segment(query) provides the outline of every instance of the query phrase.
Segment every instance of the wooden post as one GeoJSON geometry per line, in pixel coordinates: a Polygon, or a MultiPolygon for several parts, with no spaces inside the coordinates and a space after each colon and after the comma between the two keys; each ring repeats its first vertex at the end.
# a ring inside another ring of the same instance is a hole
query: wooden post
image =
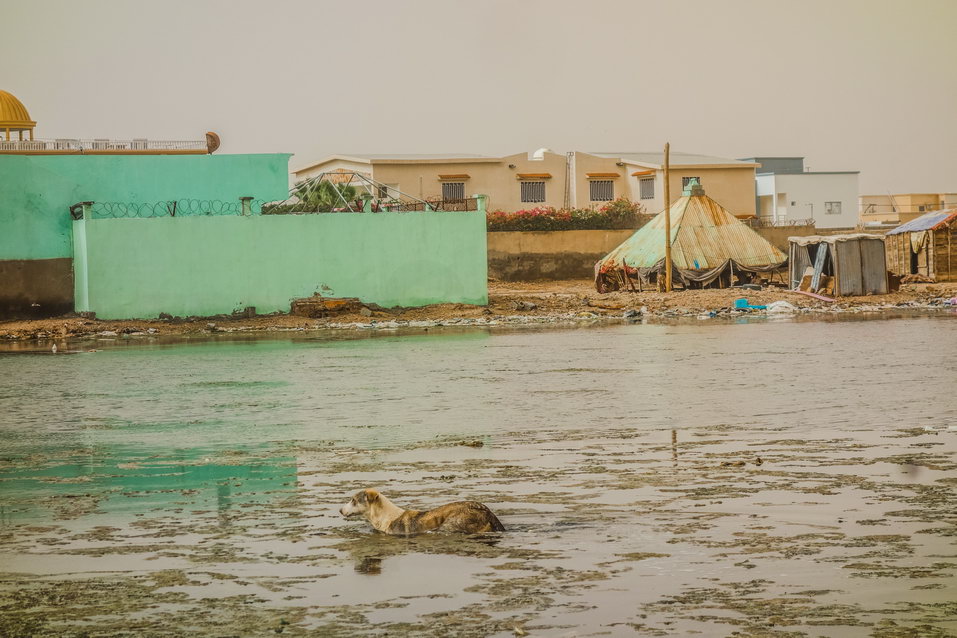
{"type": "Polygon", "coordinates": [[[664,212],[665,234],[665,292],[672,292],[672,262],[670,237],[671,231],[670,208],[671,204],[670,187],[670,143],[666,143],[664,147],[664,201],[665,207],[664,212]]]}

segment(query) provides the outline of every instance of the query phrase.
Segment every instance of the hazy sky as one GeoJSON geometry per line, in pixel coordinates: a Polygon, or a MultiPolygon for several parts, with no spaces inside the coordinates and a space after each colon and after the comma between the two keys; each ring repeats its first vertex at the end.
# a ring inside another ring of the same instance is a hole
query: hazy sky
{"type": "Polygon", "coordinates": [[[291,168],[333,153],[466,152],[497,155],[549,147],[555,150],[633,151],[656,150],[669,140],[674,150],[732,157],[804,155],[811,170],[860,170],[862,193],[957,191],[957,0],[661,0],[552,2],[541,0],[178,1],[0,0],[0,88],[18,95],[38,122],[37,137],[197,139],[208,129],[221,133],[224,153],[291,152],[291,168]]]}

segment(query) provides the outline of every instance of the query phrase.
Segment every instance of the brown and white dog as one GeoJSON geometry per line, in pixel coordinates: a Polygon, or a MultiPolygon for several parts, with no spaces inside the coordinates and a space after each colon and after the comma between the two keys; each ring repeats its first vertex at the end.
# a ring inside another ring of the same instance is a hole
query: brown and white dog
{"type": "Polygon", "coordinates": [[[392,535],[410,535],[433,531],[441,531],[467,533],[495,532],[505,531],[504,527],[497,517],[483,504],[472,501],[450,503],[428,511],[406,510],[398,507],[374,489],[365,489],[356,493],[351,500],[340,508],[340,513],[346,517],[363,515],[376,530],[392,535]]]}

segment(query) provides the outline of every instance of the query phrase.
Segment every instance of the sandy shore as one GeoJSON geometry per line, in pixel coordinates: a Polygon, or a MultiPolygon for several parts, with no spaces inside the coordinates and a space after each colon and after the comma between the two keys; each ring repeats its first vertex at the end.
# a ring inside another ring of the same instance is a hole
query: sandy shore
{"type": "Polygon", "coordinates": [[[546,323],[621,317],[626,313],[650,316],[719,316],[737,313],[759,313],[763,311],[732,311],[735,299],[745,296],[752,305],[764,305],[783,300],[796,307],[800,313],[877,312],[907,309],[949,309],[948,301],[957,296],[957,284],[910,284],[891,294],[840,298],[835,302],[826,302],[772,287],[761,291],[733,289],[681,291],[672,293],[628,292],[597,293],[591,281],[582,279],[532,282],[489,282],[489,305],[441,304],[417,308],[374,310],[368,315],[358,312],[338,314],[319,319],[282,314],[275,314],[246,318],[225,317],[124,320],[103,320],[74,317],[0,322],[0,341],[62,339],[103,335],[178,335],[219,332],[389,328],[443,325],[486,325],[546,323]]]}

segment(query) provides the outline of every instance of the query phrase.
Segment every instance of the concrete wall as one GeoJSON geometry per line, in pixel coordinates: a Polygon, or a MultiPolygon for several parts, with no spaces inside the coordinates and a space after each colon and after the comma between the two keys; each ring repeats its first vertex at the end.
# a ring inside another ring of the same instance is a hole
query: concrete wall
{"type": "Polygon", "coordinates": [[[56,156],[0,155],[0,259],[45,259],[71,256],[70,223],[69,206],[80,201],[115,202],[152,202],[174,199],[215,199],[232,202],[247,194],[261,199],[285,199],[288,192],[288,154],[262,155],[210,155],[88,156],[78,155],[56,156]]]}
{"type": "Polygon", "coordinates": [[[815,226],[811,225],[803,225],[799,226],[770,227],[754,229],[757,233],[787,255],[790,248],[788,238],[794,236],[807,236],[819,234],[815,226]]]}
{"type": "Polygon", "coordinates": [[[635,230],[575,230],[567,231],[530,232],[526,231],[488,233],[488,276],[504,281],[522,281],[544,279],[569,279],[592,277],[595,263],[633,234],[635,230]]]}
{"type": "Polygon", "coordinates": [[[61,314],[72,309],[73,280],[62,271],[72,257],[71,221],[69,206],[81,201],[150,203],[170,199],[205,199],[235,201],[244,194],[264,199],[284,199],[288,191],[288,154],[230,155],[66,156],[0,155],[0,268],[9,278],[0,276],[0,318],[61,314]]]}
{"type": "MultiPolygon", "coordinates": [[[[488,233],[488,276],[504,281],[531,281],[543,279],[561,279],[592,278],[595,263],[631,236],[636,230],[580,230],[535,232],[524,231],[488,233]]],[[[757,233],[787,254],[789,244],[788,237],[820,234],[814,226],[793,226],[755,229],[757,233]]]]}
{"type": "Polygon", "coordinates": [[[445,302],[487,304],[487,284],[485,215],[481,212],[420,212],[408,213],[284,215],[80,220],[76,224],[76,310],[90,310],[102,318],[150,318],[164,312],[180,316],[225,314],[252,305],[261,313],[288,311],[291,300],[316,294],[335,297],[354,297],[384,306],[414,306],[445,302]]]}

